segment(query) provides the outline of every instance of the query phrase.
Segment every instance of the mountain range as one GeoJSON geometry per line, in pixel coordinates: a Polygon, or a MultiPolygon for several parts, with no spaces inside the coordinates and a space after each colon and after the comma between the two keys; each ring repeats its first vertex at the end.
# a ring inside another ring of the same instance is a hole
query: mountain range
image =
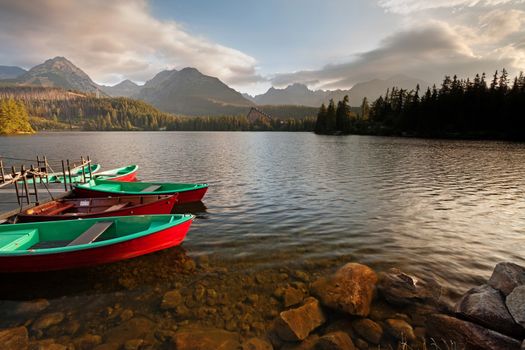
{"type": "Polygon", "coordinates": [[[342,99],[345,95],[349,95],[349,104],[352,106],[360,106],[365,96],[370,102],[385,94],[388,89],[394,86],[404,89],[415,89],[419,83],[421,89],[426,89],[430,84],[422,80],[402,75],[397,75],[384,80],[380,79],[376,79],[369,81],[355,84],[353,87],[347,90],[311,90],[305,85],[297,83],[290,85],[283,89],[279,89],[272,87],[266,93],[254,96],[244,94],[244,96],[259,105],[301,105],[314,107],[318,107],[323,103],[327,104],[331,98],[336,102],[342,99]]]}
{"type": "Polygon", "coordinates": [[[9,79],[14,79],[22,75],[27,72],[27,71],[19,67],[13,66],[0,66],[0,80],[9,79]]]}
{"type": "Polygon", "coordinates": [[[187,115],[231,115],[246,114],[251,107],[258,105],[301,106],[318,107],[332,99],[339,101],[346,95],[350,96],[350,106],[359,106],[365,96],[371,101],[384,94],[388,88],[395,86],[406,89],[414,89],[418,83],[423,90],[429,83],[402,75],[395,76],[385,80],[377,79],[357,84],[347,90],[311,90],[305,85],[296,83],[282,89],[271,87],[266,93],[254,96],[243,94],[233,89],[215,77],[204,75],[196,69],[190,67],[179,70],[166,70],[160,72],[141,86],[129,80],[125,80],[113,86],[98,85],[84,72],[64,57],[55,57],[26,71],[20,67],[0,66],[0,79],[5,83],[26,86],[58,87],[64,89],[115,97],[128,97],[142,100],[165,112],[187,115]]]}

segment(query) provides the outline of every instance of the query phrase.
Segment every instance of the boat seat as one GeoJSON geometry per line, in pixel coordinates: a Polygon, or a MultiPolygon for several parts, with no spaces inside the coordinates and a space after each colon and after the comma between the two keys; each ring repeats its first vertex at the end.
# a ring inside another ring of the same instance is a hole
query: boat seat
{"type": "Polygon", "coordinates": [[[64,206],[59,207],[44,214],[45,215],[57,215],[69,209],[74,207],[74,203],[70,203],[64,206]]]}
{"type": "Polygon", "coordinates": [[[105,211],[105,212],[117,210],[121,209],[125,207],[131,203],[129,202],[125,202],[123,203],[119,203],[114,205],[110,207],[103,211],[105,211]]]}
{"type": "Polygon", "coordinates": [[[7,232],[0,233],[0,251],[11,251],[16,250],[20,248],[25,248],[26,245],[30,244],[34,244],[34,239],[37,234],[37,229],[27,229],[23,230],[19,230],[7,232]]]}
{"type": "Polygon", "coordinates": [[[162,186],[160,185],[151,185],[147,187],[140,191],[141,192],[153,192],[157,190],[162,186]]]}
{"type": "Polygon", "coordinates": [[[72,246],[91,243],[94,241],[108,229],[114,223],[111,221],[101,221],[96,223],[83,233],[75,239],[68,244],[68,246],[72,246]]]}

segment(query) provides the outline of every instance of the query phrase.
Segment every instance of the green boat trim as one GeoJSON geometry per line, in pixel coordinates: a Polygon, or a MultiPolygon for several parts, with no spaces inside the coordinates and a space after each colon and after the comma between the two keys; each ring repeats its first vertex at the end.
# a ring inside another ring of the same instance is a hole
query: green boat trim
{"type": "Polygon", "coordinates": [[[128,174],[134,172],[138,171],[139,167],[138,165],[129,165],[127,166],[111,170],[100,172],[96,174],[94,174],[93,178],[96,179],[104,179],[128,174]]]}
{"type": "Polygon", "coordinates": [[[193,214],[171,214],[169,215],[150,215],[119,217],[109,217],[90,219],[80,219],[49,222],[44,222],[0,225],[0,256],[16,256],[31,255],[54,254],[95,248],[127,241],[152,234],[193,219],[193,214]],[[112,222],[111,226],[95,241],[91,243],[68,246],[34,249],[30,249],[37,244],[44,242],[63,242],[67,244],[75,239],[98,222],[112,222]]]}
{"type": "Polygon", "coordinates": [[[203,188],[207,188],[209,184],[187,183],[174,183],[152,182],[120,182],[116,181],[95,179],[83,184],[77,184],[76,187],[80,189],[93,190],[114,194],[122,194],[122,193],[138,195],[159,194],[169,194],[175,192],[179,192],[192,191],[203,188]],[[151,191],[143,191],[149,188],[156,188],[151,191]]]}

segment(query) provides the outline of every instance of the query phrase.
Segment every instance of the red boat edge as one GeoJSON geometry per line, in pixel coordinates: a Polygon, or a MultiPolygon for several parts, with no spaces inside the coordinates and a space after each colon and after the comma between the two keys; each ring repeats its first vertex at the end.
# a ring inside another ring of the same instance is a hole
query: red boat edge
{"type": "Polygon", "coordinates": [[[179,245],[183,242],[193,220],[189,220],[175,226],[144,236],[131,240],[89,249],[78,250],[67,252],[52,254],[13,256],[0,256],[0,272],[4,273],[23,272],[35,272],[59,270],[79,268],[104,264],[132,258],[162,250],[179,245]]]}
{"type": "Polygon", "coordinates": [[[74,215],[30,215],[21,213],[17,215],[18,222],[41,222],[46,221],[69,220],[80,218],[84,219],[91,218],[107,217],[120,216],[141,215],[170,214],[172,212],[173,208],[178,202],[178,195],[177,193],[168,198],[163,198],[153,202],[121,209],[88,214],[74,215]]]}
{"type": "MultiPolygon", "coordinates": [[[[209,187],[204,187],[198,189],[185,191],[175,192],[171,192],[174,194],[178,193],[177,204],[184,204],[194,202],[198,202],[202,200],[206,193],[209,187]]],[[[103,197],[108,196],[108,192],[103,192],[76,187],[75,186],[73,190],[76,197],[103,197]]],[[[134,195],[135,196],[138,194],[130,194],[121,193],[118,195],[122,197],[134,195]]]]}

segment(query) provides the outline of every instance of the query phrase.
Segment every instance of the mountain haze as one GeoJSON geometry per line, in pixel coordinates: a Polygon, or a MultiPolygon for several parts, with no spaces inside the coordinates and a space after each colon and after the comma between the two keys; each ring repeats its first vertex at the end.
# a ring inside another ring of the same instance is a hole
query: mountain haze
{"type": "Polygon", "coordinates": [[[415,89],[418,84],[422,90],[431,84],[424,81],[400,75],[383,80],[377,79],[355,84],[351,89],[345,90],[311,90],[305,85],[296,83],[288,86],[285,89],[271,88],[264,94],[254,96],[253,99],[258,105],[301,105],[314,107],[318,107],[323,103],[327,104],[331,98],[336,101],[341,100],[345,95],[349,95],[349,103],[353,106],[359,106],[365,96],[369,101],[373,101],[381,95],[385,95],[386,91],[394,86],[405,89],[415,89]]]}
{"type": "Polygon", "coordinates": [[[115,97],[130,97],[139,93],[141,87],[132,81],[127,79],[113,86],[109,86],[101,85],[100,89],[110,96],[115,97]]]}
{"type": "Polygon", "coordinates": [[[204,75],[194,68],[185,68],[179,71],[175,70],[160,72],[152,79],[147,82],[137,95],[132,96],[134,97],[143,100],[164,111],[178,114],[193,115],[220,115],[233,113],[238,115],[239,111],[239,107],[249,107],[255,104],[246,99],[237,91],[229,87],[217,78],[204,75]]]}
{"type": "Polygon", "coordinates": [[[4,66],[0,65],[0,79],[14,79],[22,75],[27,72],[27,71],[19,67],[13,66],[4,66]]]}
{"type": "Polygon", "coordinates": [[[57,87],[69,90],[75,90],[83,92],[92,93],[100,91],[100,87],[95,83],[91,79],[88,75],[64,57],[57,57],[47,60],[43,63],[32,68],[27,72],[15,79],[17,84],[26,85],[48,87],[57,87]]]}

